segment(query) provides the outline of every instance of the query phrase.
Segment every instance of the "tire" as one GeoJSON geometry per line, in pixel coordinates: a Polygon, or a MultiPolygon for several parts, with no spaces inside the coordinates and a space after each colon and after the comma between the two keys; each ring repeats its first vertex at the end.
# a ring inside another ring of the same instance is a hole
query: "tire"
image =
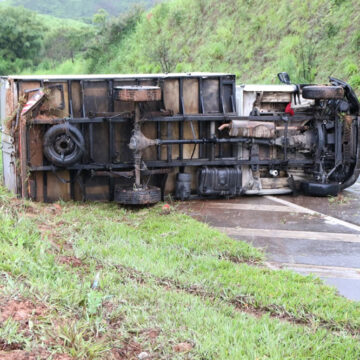
{"type": "Polygon", "coordinates": [[[130,188],[126,188],[119,186],[115,188],[115,192],[114,201],[120,204],[125,205],[148,205],[158,203],[161,199],[161,192],[160,188],[152,186],[148,186],[147,188],[136,189],[130,188]]]}
{"type": "Polygon", "coordinates": [[[337,196],[341,189],[340,185],[337,183],[324,184],[312,182],[302,182],[301,184],[301,188],[302,192],[306,195],[320,197],[333,196],[337,196]]]}
{"type": "Polygon", "coordinates": [[[44,144],[43,149],[45,157],[53,164],[60,167],[68,167],[80,161],[80,160],[84,153],[85,143],[84,137],[76,127],[68,124],[57,124],[48,129],[44,136],[44,144]]]}
{"type": "Polygon", "coordinates": [[[343,99],[344,97],[344,91],[343,87],[339,86],[305,86],[302,90],[302,97],[306,99],[313,99],[317,100],[326,99],[343,99]]]}

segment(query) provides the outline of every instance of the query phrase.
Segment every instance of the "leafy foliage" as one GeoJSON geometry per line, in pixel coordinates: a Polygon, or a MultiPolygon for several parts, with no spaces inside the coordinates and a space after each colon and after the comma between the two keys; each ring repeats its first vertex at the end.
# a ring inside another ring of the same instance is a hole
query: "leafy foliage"
{"type": "Polygon", "coordinates": [[[358,79],[344,71],[348,63],[359,63],[359,31],[356,25],[360,6],[357,0],[315,0],[288,0],[263,2],[259,0],[227,0],[220,2],[213,0],[175,0],[161,3],[142,16],[132,31],[121,37],[116,39],[91,62],[90,71],[99,73],[114,72],[125,73],[171,71],[223,71],[237,74],[241,82],[264,82],[271,83],[277,81],[276,72],[288,71],[294,81],[301,82],[326,81],[328,76],[332,75],[349,80],[351,76],[354,84],[358,84],[358,79]]]}
{"type": "Polygon", "coordinates": [[[61,63],[69,59],[73,62],[78,54],[86,51],[89,40],[93,37],[94,33],[93,26],[75,20],[59,19],[51,16],[41,15],[23,8],[19,8],[6,6],[0,6],[0,14],[2,21],[0,24],[0,75],[6,75],[11,73],[32,72],[41,65],[42,69],[52,69],[56,67],[61,63]]]}
{"type": "MultiPolygon", "coordinates": [[[[116,16],[117,12],[102,1],[102,8],[98,10],[87,24],[81,23],[61,25],[53,19],[51,24],[44,15],[44,22],[49,29],[44,39],[43,60],[37,68],[37,73],[137,73],[210,71],[235,73],[241,82],[277,82],[276,73],[287,70],[294,82],[325,82],[330,74],[348,81],[356,88],[360,90],[360,77],[357,72],[359,62],[360,34],[357,26],[360,3],[356,0],[270,0],[266,2],[259,0],[173,0],[161,2],[148,12],[136,8],[127,13],[116,16]]],[[[78,1],[69,6],[75,15],[78,1]]],[[[25,71],[34,73],[34,68],[30,63],[25,71]]],[[[93,0],[85,6],[91,8],[93,0]]]]}
{"type": "Polygon", "coordinates": [[[9,8],[0,8],[0,15],[1,19],[0,26],[0,74],[6,74],[18,72],[25,66],[30,66],[38,63],[39,59],[39,54],[42,47],[42,44],[44,28],[38,18],[30,12],[23,9],[9,8]]]}
{"type": "Polygon", "coordinates": [[[115,17],[111,17],[104,9],[100,9],[93,17],[94,35],[87,45],[87,48],[84,54],[84,58],[88,60],[88,72],[95,72],[98,64],[98,59],[104,57],[104,54],[107,53],[112,46],[121,42],[123,38],[133,32],[143,13],[143,9],[140,7],[134,7],[129,13],[115,17]]]}
{"type": "Polygon", "coordinates": [[[86,50],[88,41],[93,37],[94,33],[93,29],[90,27],[82,27],[78,28],[72,27],[58,27],[49,32],[46,37],[44,43],[45,56],[48,60],[52,60],[54,63],[64,61],[68,59],[74,60],[77,54],[82,52],[86,50]]]}
{"type": "MultiPolygon", "coordinates": [[[[100,9],[104,9],[109,13],[116,15],[127,12],[135,5],[139,3],[138,1],[134,0],[119,1],[103,0],[54,0],[50,1],[36,0],[8,0],[4,3],[14,6],[21,6],[43,14],[66,18],[90,18],[100,9]]],[[[141,3],[148,7],[153,6],[156,2],[153,0],[143,0],[141,3]]]]}

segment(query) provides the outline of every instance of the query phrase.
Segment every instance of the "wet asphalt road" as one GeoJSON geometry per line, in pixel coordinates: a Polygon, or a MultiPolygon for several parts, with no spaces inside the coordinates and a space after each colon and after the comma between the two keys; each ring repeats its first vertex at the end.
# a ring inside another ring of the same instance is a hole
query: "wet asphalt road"
{"type": "Polygon", "coordinates": [[[337,198],[318,198],[302,196],[284,196],[242,197],[236,199],[224,200],[191,201],[182,205],[191,215],[198,219],[218,228],[233,238],[244,240],[265,251],[267,255],[268,266],[276,268],[288,268],[303,274],[311,273],[320,277],[328,284],[336,287],[339,293],[351,299],[360,301],[360,180],[355,185],[345,191],[337,198]]]}

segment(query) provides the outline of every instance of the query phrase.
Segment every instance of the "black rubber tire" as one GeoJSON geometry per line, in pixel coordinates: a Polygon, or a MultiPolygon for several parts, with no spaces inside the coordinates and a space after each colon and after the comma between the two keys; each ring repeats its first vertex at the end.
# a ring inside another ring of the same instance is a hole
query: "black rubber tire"
{"type": "Polygon", "coordinates": [[[49,128],[44,135],[44,140],[43,149],[45,157],[53,164],[60,167],[68,167],[80,161],[84,153],[85,145],[85,141],[83,136],[79,129],[72,125],[66,124],[58,124],[49,128]],[[61,142],[65,143],[64,152],[63,157],[58,150],[61,142]]]}
{"type": "Polygon", "coordinates": [[[312,182],[302,182],[301,185],[301,189],[302,191],[305,195],[321,197],[332,196],[337,196],[341,189],[340,185],[337,183],[324,184],[312,182]]]}
{"type": "Polygon", "coordinates": [[[343,87],[339,86],[321,86],[315,85],[313,86],[307,86],[303,87],[302,92],[302,97],[306,99],[313,99],[317,100],[328,99],[343,99],[344,97],[344,91],[343,87]]]}
{"type": "Polygon", "coordinates": [[[149,186],[145,188],[137,189],[129,188],[125,188],[121,186],[115,187],[114,201],[120,204],[125,205],[146,205],[155,204],[161,200],[161,192],[160,188],[153,186],[149,186]]]}

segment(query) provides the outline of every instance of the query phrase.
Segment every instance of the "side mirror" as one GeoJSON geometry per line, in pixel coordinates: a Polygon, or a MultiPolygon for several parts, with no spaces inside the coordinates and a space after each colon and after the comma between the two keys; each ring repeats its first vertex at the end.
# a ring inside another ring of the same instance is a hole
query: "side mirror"
{"type": "Polygon", "coordinates": [[[281,82],[285,84],[291,84],[291,81],[289,76],[288,73],[284,72],[280,72],[282,73],[278,73],[277,75],[280,81],[281,82]]]}

